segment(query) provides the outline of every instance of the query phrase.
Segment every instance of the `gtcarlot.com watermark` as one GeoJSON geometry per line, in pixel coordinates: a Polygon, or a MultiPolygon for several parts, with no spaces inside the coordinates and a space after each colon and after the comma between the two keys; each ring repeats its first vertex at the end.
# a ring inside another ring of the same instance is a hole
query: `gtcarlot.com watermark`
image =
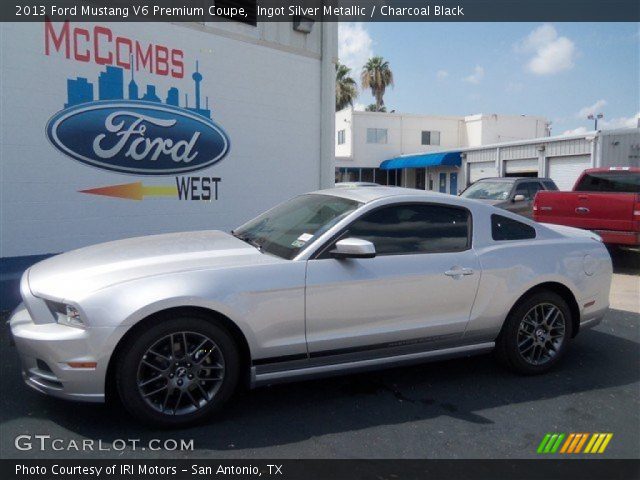
{"type": "Polygon", "coordinates": [[[57,438],[50,435],[42,434],[36,434],[32,435],[25,434],[15,437],[14,445],[17,450],[24,451],[68,451],[87,452],[96,451],[115,452],[127,450],[136,451],[194,451],[194,439],[151,439],[147,440],[135,439],[115,439],[105,443],[101,440],[85,439],[79,439],[81,440],[57,438]]]}

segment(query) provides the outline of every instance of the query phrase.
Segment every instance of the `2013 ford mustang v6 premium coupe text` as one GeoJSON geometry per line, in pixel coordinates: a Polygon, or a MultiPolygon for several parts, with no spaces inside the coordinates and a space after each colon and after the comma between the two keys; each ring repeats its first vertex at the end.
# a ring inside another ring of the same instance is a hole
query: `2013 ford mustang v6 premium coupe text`
{"type": "Polygon", "coordinates": [[[540,224],[504,210],[459,197],[400,188],[371,186],[324,190],[297,197],[270,210],[231,232],[207,231],[149,236],[112,242],[71,251],[36,264],[25,273],[21,282],[22,303],[11,316],[10,325],[20,355],[25,382],[38,391],[67,399],[100,402],[113,390],[136,418],[159,426],[185,426],[215,412],[243,382],[251,387],[283,381],[494,351],[510,369],[526,374],[545,373],[562,358],[571,340],[581,329],[598,323],[607,311],[612,269],[610,256],[596,234],[568,227],[540,224]]]}

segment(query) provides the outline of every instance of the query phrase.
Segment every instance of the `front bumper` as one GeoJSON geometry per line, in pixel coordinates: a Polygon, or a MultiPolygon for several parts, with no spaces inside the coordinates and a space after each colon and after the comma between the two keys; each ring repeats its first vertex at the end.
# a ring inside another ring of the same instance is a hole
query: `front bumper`
{"type": "Polygon", "coordinates": [[[42,393],[65,399],[88,402],[105,402],[105,382],[108,358],[104,358],[98,353],[105,337],[110,335],[104,328],[90,329],[82,329],[54,323],[35,323],[24,305],[20,305],[13,313],[9,321],[12,337],[20,356],[23,379],[28,386],[42,393]],[[97,362],[96,368],[71,368],[68,362],[97,362]]]}

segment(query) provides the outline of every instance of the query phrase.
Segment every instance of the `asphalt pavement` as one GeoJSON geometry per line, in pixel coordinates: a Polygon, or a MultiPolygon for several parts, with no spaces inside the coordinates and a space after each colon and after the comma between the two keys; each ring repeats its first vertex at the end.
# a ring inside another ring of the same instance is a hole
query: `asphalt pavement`
{"type": "Polygon", "coordinates": [[[536,458],[536,449],[546,432],[613,432],[613,437],[602,458],[640,458],[640,254],[614,253],[615,276],[611,299],[612,308],[601,325],[578,335],[560,368],[544,376],[524,377],[507,372],[488,355],[362,374],[262,388],[238,395],[226,409],[208,423],[187,430],[157,431],[142,427],[119,406],[76,404],[42,396],[25,387],[20,378],[17,354],[9,344],[5,330],[1,334],[0,455],[4,458],[215,458],[239,459],[274,458],[536,458]],[[193,441],[193,451],[150,451],[150,439],[193,441]],[[56,445],[72,449],[56,451],[49,447],[41,451],[34,435],[48,435],[61,441],[56,445]],[[31,435],[32,449],[20,451],[15,445],[17,435],[31,435]],[[94,450],[79,452],[72,447],[86,441],[92,442],[94,450]],[[135,451],[126,439],[138,440],[135,451]]]}

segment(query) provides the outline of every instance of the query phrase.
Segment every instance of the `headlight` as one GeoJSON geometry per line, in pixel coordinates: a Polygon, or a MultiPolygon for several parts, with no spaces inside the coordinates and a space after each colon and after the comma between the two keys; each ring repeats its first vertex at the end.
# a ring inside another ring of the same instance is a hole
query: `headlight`
{"type": "Polygon", "coordinates": [[[51,310],[54,314],[58,323],[74,327],[85,328],[85,324],[81,317],[79,310],[75,307],[68,304],[52,302],[47,302],[51,310]]]}

